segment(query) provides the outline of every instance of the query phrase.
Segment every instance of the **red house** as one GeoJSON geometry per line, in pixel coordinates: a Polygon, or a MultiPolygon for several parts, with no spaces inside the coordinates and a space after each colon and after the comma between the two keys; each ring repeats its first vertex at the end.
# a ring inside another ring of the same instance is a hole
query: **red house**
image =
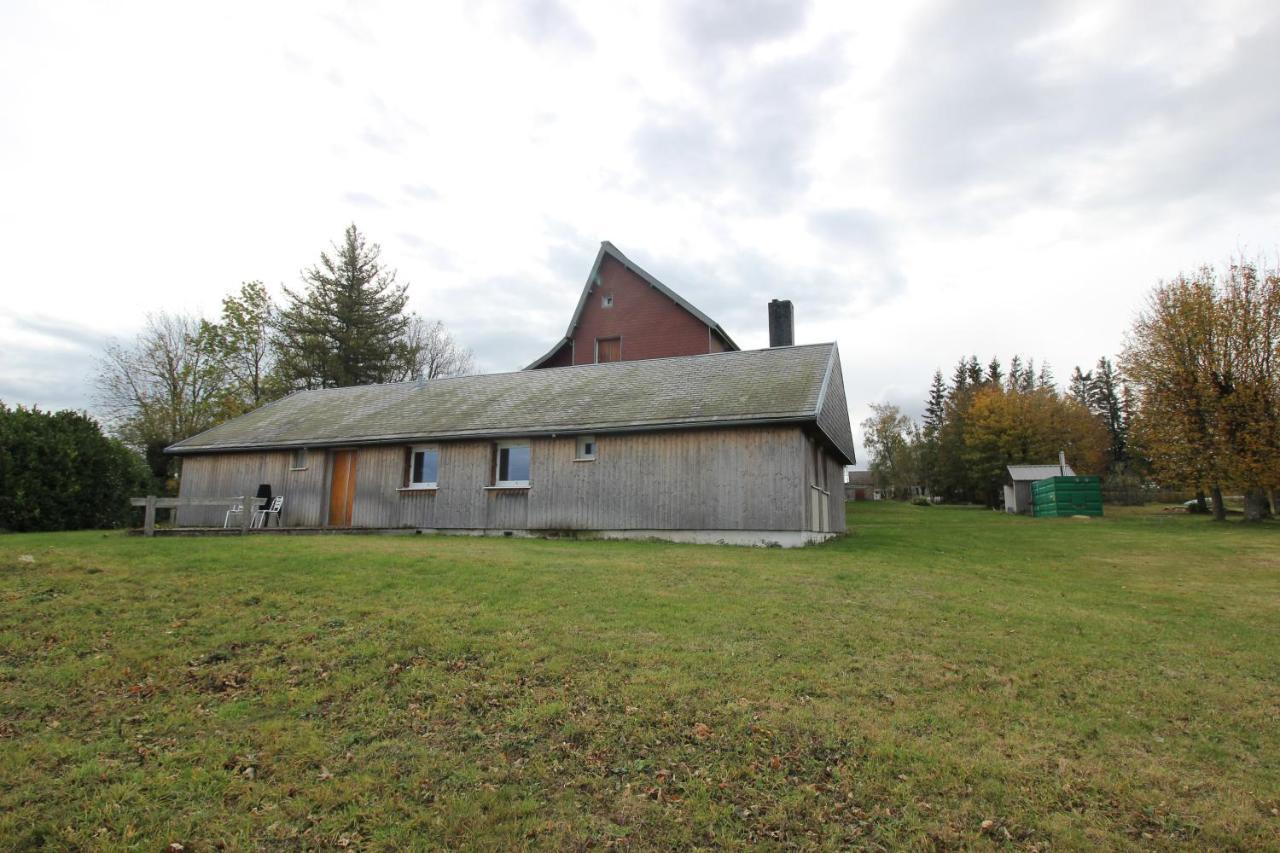
{"type": "Polygon", "coordinates": [[[625,256],[607,240],[601,246],[565,335],[550,351],[529,365],[527,369],[696,355],[740,349],[717,323],[625,256]]]}

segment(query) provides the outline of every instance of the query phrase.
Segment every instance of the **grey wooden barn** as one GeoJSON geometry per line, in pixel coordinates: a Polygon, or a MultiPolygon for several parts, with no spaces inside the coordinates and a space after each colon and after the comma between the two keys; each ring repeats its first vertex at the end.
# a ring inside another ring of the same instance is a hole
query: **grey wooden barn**
{"type": "MultiPolygon", "coordinates": [[[[299,392],[167,448],[183,457],[180,497],[204,497],[253,494],[264,484],[285,500],[280,520],[284,527],[400,529],[477,534],[566,534],[792,546],[822,540],[845,529],[841,471],[855,459],[838,348],[822,344],[299,392]]],[[[226,509],[182,508],[180,525],[221,525],[226,509]]]]}

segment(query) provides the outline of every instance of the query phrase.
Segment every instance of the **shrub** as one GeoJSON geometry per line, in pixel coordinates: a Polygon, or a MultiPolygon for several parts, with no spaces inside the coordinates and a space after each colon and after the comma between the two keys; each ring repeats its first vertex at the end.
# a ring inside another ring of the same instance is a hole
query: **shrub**
{"type": "Polygon", "coordinates": [[[97,422],[85,415],[71,411],[52,413],[21,407],[10,409],[0,402],[0,529],[15,531],[42,531],[123,526],[129,520],[129,497],[147,491],[151,480],[142,458],[118,441],[104,436],[97,422]]]}

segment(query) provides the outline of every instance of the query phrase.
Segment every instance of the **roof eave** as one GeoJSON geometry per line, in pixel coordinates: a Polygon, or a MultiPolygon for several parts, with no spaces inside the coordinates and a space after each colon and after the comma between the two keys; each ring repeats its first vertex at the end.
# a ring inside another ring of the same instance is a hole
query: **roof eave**
{"type": "Polygon", "coordinates": [[[780,414],[756,416],[677,419],[663,422],[639,422],[586,425],[563,425],[530,429],[492,429],[429,434],[415,433],[369,436],[338,439],[303,440],[286,442],[250,443],[196,446],[183,446],[181,442],[164,449],[166,454],[182,456],[215,453],[282,451],[306,447],[315,449],[441,441],[478,440],[587,434],[616,434],[683,429],[704,429],[722,427],[757,426],[813,423],[816,417],[811,414],[780,414]]]}

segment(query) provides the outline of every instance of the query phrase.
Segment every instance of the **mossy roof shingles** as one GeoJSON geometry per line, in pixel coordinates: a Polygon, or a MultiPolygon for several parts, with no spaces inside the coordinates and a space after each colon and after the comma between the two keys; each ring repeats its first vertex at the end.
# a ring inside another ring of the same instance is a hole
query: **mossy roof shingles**
{"type": "MultiPolygon", "coordinates": [[[[569,367],[299,392],[173,445],[169,452],[180,453],[475,437],[517,436],[566,432],[597,432],[776,421],[815,421],[828,382],[838,357],[834,343],[761,350],[569,367]]],[[[851,438],[827,435],[837,447],[852,460],[851,438]]]]}

